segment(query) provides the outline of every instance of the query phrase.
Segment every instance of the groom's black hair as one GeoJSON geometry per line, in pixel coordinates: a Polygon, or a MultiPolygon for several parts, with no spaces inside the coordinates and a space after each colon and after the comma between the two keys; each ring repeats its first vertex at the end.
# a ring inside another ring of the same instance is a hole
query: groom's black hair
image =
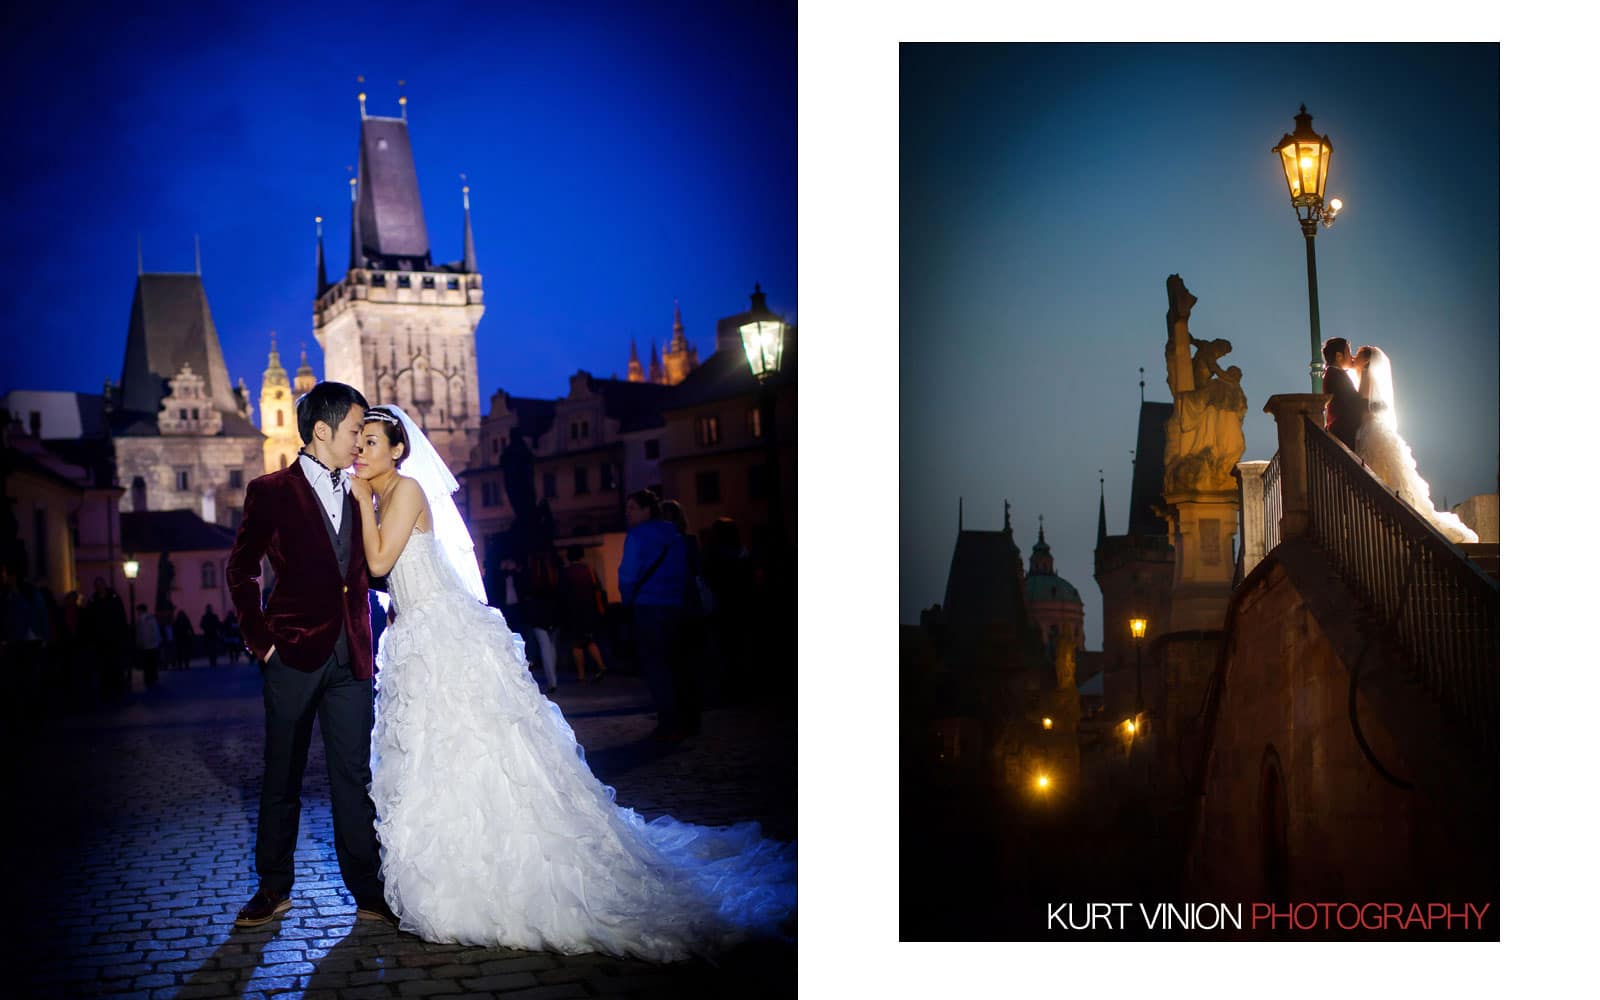
{"type": "Polygon", "coordinates": [[[363,394],[353,387],[340,382],[322,382],[314,386],[311,390],[296,401],[298,430],[303,444],[309,445],[314,436],[314,426],[319,421],[326,423],[332,428],[337,428],[344,419],[352,406],[358,406],[364,411],[368,409],[368,404],[363,394]]]}
{"type": "Polygon", "coordinates": [[[1324,344],[1322,350],[1325,363],[1331,367],[1334,363],[1334,357],[1339,353],[1351,354],[1350,348],[1347,338],[1336,337],[1328,339],[1324,344]]]}

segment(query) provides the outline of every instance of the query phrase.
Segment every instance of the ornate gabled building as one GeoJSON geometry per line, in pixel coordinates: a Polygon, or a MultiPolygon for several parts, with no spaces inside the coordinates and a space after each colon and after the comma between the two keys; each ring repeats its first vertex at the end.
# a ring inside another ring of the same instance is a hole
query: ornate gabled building
{"type": "Polygon", "coordinates": [[[191,509],[205,520],[235,528],[242,507],[245,481],[259,473],[263,463],[263,434],[252,424],[252,408],[241,378],[238,388],[231,387],[228,372],[198,269],[194,274],[138,274],[120,384],[107,389],[107,403],[111,410],[107,424],[115,455],[117,482],[125,488],[120,505],[122,511],[191,509]]]}
{"type": "Polygon", "coordinates": [[[479,440],[480,412],[475,332],[483,313],[482,287],[471,226],[468,188],[463,186],[463,259],[454,263],[435,263],[425,223],[406,119],[367,115],[362,94],[358,176],[351,179],[351,239],[347,273],[336,282],[327,281],[319,226],[317,291],[313,330],[325,354],[324,378],[356,386],[372,404],[395,403],[408,410],[455,472],[466,470],[479,440]]]}

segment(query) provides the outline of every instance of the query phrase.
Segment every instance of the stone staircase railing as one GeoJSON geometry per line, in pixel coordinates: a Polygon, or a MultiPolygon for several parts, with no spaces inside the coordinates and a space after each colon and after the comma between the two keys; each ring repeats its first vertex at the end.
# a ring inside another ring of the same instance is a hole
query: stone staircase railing
{"type": "Polygon", "coordinates": [[[1240,463],[1243,522],[1239,569],[1246,575],[1282,538],[1307,537],[1325,551],[1338,574],[1373,610],[1411,662],[1415,677],[1488,755],[1498,755],[1498,719],[1499,585],[1414,510],[1389,491],[1365,466],[1320,426],[1324,396],[1307,394],[1273,396],[1265,408],[1278,420],[1279,452],[1270,463],[1240,463]]]}

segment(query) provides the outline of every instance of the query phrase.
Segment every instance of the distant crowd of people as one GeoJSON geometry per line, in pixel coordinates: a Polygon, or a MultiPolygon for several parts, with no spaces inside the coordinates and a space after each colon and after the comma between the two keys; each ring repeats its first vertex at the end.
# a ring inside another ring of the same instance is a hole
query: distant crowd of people
{"type": "Polygon", "coordinates": [[[0,660],[27,694],[62,696],[77,700],[117,700],[132,691],[134,671],[139,670],[146,690],[158,687],[162,670],[187,669],[201,660],[214,668],[225,656],[228,663],[237,663],[243,652],[237,616],[231,611],[220,618],[212,605],[206,605],[197,630],[185,609],[170,609],[152,612],[146,603],[138,603],[130,620],[125,601],[102,577],[95,578],[88,597],[71,590],[58,599],[44,586],[27,580],[23,566],[13,562],[0,568],[0,611],[3,615],[3,629],[0,633],[0,660]]]}
{"type": "Polygon", "coordinates": [[[694,735],[700,728],[701,712],[708,702],[749,699],[759,694],[766,681],[755,664],[751,630],[759,589],[754,560],[742,543],[738,524],[728,516],[717,519],[702,538],[691,530],[681,506],[644,489],[628,496],[625,507],[628,527],[618,573],[619,597],[614,605],[586,561],[583,546],[567,546],[562,562],[553,547],[522,560],[500,561],[507,621],[524,636],[531,669],[542,675],[546,694],[559,690],[558,663],[566,660],[578,682],[599,681],[608,671],[607,656],[622,658],[647,680],[658,714],[652,740],[675,743],[694,735]]]}

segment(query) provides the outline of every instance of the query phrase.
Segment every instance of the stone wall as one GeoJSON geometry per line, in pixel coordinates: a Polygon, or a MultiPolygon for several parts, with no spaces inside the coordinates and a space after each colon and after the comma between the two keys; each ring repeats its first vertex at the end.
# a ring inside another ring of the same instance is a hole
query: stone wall
{"type": "Polygon", "coordinates": [[[1310,543],[1285,543],[1298,552],[1300,565],[1286,564],[1275,551],[1269,572],[1240,597],[1196,835],[1192,845],[1188,898],[1249,901],[1292,900],[1498,900],[1497,792],[1494,774],[1457,747],[1437,707],[1400,674],[1405,664],[1381,641],[1355,601],[1335,578],[1312,578],[1319,555],[1310,543]],[[1350,675],[1356,663],[1362,674],[1354,705],[1362,736],[1386,771],[1415,785],[1407,790],[1388,781],[1362,752],[1350,717],[1350,675]],[[1281,790],[1283,826],[1274,831],[1270,793],[1275,782],[1281,790]],[[1283,859],[1272,878],[1275,838],[1283,859]]]}
{"type": "Polygon", "coordinates": [[[263,436],[238,437],[212,436],[150,436],[114,438],[117,467],[117,481],[124,489],[118,510],[126,512],[136,511],[135,477],[142,477],[145,485],[145,510],[156,511],[188,509],[206,518],[205,497],[210,490],[215,500],[211,521],[233,529],[235,525],[230,512],[242,509],[246,484],[263,472],[263,436]],[[179,489],[177,472],[180,468],[189,471],[188,489],[179,489]],[[230,487],[229,470],[240,470],[240,487],[230,487]]]}

